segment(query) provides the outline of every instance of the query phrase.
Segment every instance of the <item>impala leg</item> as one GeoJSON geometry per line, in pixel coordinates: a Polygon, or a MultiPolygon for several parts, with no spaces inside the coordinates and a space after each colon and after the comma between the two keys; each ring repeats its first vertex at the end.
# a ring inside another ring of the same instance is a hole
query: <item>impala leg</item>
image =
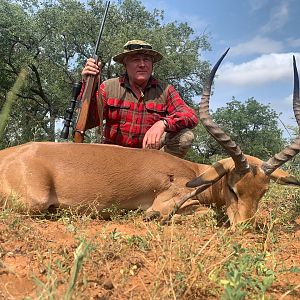
{"type": "Polygon", "coordinates": [[[42,212],[46,210],[51,206],[58,206],[58,202],[56,193],[53,181],[53,177],[51,173],[38,161],[31,161],[30,165],[27,165],[26,169],[23,173],[23,186],[21,190],[22,198],[26,206],[27,211],[31,213],[42,212]]]}
{"type": "Polygon", "coordinates": [[[147,209],[145,213],[146,217],[144,217],[148,220],[155,219],[153,218],[161,219],[167,216],[172,210],[176,204],[179,200],[179,195],[178,188],[177,188],[173,186],[169,188],[169,189],[162,192],[155,198],[151,206],[147,209]]]}
{"type": "Polygon", "coordinates": [[[199,201],[192,199],[185,201],[183,205],[180,204],[182,199],[187,193],[187,189],[173,187],[157,196],[154,201],[151,207],[147,209],[146,214],[146,219],[149,220],[156,218],[160,219],[163,223],[167,222],[175,213],[176,216],[194,214],[199,208],[199,201]],[[179,209],[175,208],[179,205],[179,209]]]}
{"type": "Polygon", "coordinates": [[[149,210],[147,210],[145,214],[145,217],[142,219],[145,221],[150,221],[155,219],[159,219],[161,215],[159,211],[149,210]]]}

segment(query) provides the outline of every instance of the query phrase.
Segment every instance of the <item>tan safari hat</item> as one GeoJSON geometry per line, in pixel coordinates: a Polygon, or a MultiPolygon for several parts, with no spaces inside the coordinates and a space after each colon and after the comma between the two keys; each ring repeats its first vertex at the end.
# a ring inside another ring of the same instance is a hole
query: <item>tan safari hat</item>
{"type": "Polygon", "coordinates": [[[125,44],[123,48],[123,52],[114,56],[113,59],[116,62],[123,64],[123,61],[126,56],[130,54],[140,53],[148,55],[152,57],[153,57],[153,62],[155,63],[159,61],[163,58],[163,55],[157,51],[153,50],[152,45],[144,41],[140,40],[130,40],[125,44]]]}

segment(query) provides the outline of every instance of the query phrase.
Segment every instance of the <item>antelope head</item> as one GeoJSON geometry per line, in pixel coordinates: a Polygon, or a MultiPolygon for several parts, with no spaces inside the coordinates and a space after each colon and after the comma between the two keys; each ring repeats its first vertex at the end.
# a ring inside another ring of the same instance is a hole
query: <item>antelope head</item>
{"type": "MultiPolygon", "coordinates": [[[[270,178],[280,184],[295,185],[300,185],[300,183],[295,177],[291,176],[286,172],[278,168],[286,162],[292,159],[300,150],[300,136],[299,134],[293,142],[267,161],[263,161],[258,158],[246,155],[241,150],[239,146],[213,121],[209,111],[209,103],[212,83],[216,72],[218,68],[228,51],[228,49],[222,56],[213,68],[210,74],[200,102],[200,120],[210,134],[226,151],[230,157],[219,161],[210,167],[198,177],[188,182],[186,187],[199,187],[193,194],[196,195],[202,192],[209,187],[213,189],[215,184],[219,184],[219,189],[223,190],[216,196],[220,198],[219,205],[226,205],[228,217],[233,228],[237,223],[252,219],[257,209],[259,201],[269,188],[270,178]]],[[[293,104],[293,109],[297,123],[300,129],[300,110],[299,87],[299,81],[295,58],[293,56],[294,83],[293,104]]],[[[200,199],[199,194],[196,198],[200,199]]],[[[215,191],[212,191],[213,196],[215,191]]]]}

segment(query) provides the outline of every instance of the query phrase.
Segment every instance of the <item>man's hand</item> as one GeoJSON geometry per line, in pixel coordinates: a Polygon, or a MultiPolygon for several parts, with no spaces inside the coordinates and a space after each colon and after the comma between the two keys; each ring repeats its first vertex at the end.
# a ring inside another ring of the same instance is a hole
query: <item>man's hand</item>
{"type": "Polygon", "coordinates": [[[97,75],[99,72],[101,62],[99,62],[99,65],[96,64],[94,59],[93,58],[89,58],[87,61],[85,66],[81,73],[83,80],[86,80],[87,76],[90,75],[97,75]]]}
{"type": "Polygon", "coordinates": [[[143,148],[158,149],[159,149],[160,145],[160,139],[164,132],[166,127],[162,119],[161,121],[157,121],[146,133],[143,140],[143,148]]]}

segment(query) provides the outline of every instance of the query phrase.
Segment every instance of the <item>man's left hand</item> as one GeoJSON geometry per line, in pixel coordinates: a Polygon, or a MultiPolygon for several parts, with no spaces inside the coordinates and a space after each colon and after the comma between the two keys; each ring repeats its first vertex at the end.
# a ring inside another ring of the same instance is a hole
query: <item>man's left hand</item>
{"type": "Polygon", "coordinates": [[[143,148],[158,149],[159,149],[160,145],[160,140],[165,130],[165,126],[166,127],[162,119],[161,121],[157,121],[146,133],[143,140],[143,148]]]}

